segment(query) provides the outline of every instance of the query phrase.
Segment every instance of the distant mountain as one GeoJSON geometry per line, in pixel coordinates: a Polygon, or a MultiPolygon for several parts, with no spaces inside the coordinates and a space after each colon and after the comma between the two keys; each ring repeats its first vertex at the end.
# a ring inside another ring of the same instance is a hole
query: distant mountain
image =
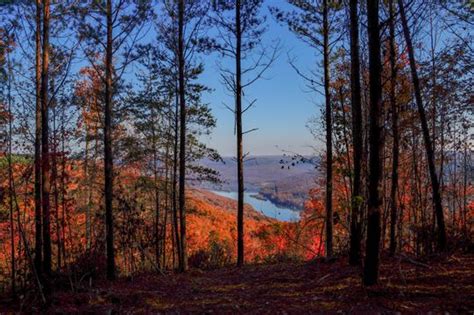
{"type": "MultiPolygon", "coordinates": [[[[279,205],[295,209],[302,209],[305,200],[306,200],[309,189],[315,186],[319,171],[314,166],[319,163],[319,159],[308,157],[299,158],[281,155],[279,156],[253,156],[246,159],[244,170],[245,185],[246,191],[257,192],[262,196],[279,205]]],[[[194,184],[194,186],[211,190],[237,191],[237,163],[235,158],[225,157],[222,162],[218,162],[207,160],[201,162],[202,165],[217,170],[221,176],[222,184],[215,184],[203,182],[194,184]]]]}

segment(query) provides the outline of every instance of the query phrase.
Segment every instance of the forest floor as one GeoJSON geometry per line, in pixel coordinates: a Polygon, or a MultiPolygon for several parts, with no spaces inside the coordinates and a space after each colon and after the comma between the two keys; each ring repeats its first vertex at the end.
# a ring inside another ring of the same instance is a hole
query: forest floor
{"type": "Polygon", "coordinates": [[[242,268],[229,267],[210,271],[190,270],[187,274],[169,275],[164,276],[148,274],[126,279],[120,279],[112,283],[100,282],[93,287],[81,292],[57,292],[53,294],[47,313],[98,313],[103,314],[120,313],[198,313],[215,314],[256,313],[260,314],[317,313],[389,313],[393,312],[410,313],[474,313],[474,254],[456,254],[448,257],[438,257],[424,262],[405,257],[392,258],[384,257],[382,260],[380,284],[369,288],[364,288],[361,281],[359,268],[348,266],[347,260],[341,259],[331,262],[317,261],[306,263],[284,263],[261,265],[249,265],[242,268]]]}

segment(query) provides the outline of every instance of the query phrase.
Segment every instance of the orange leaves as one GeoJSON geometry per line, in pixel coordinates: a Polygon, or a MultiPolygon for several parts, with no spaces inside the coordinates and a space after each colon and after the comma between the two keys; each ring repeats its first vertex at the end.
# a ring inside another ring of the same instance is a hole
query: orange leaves
{"type": "Polygon", "coordinates": [[[103,82],[99,73],[97,73],[96,69],[89,67],[84,67],[79,72],[82,78],[82,79],[77,82],[75,88],[75,94],[79,100],[79,105],[81,109],[82,117],[78,122],[78,128],[85,126],[88,134],[92,133],[97,134],[97,129],[101,127],[101,120],[103,92],[103,82]]]}

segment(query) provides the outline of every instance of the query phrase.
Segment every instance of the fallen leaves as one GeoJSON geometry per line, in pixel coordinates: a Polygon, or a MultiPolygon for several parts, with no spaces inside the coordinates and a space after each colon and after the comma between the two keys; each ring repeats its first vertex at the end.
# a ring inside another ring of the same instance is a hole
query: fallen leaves
{"type": "Polygon", "coordinates": [[[229,267],[205,272],[192,270],[187,274],[171,275],[145,274],[132,279],[120,279],[114,283],[98,283],[98,288],[92,288],[87,293],[56,292],[49,312],[56,313],[72,312],[81,313],[99,312],[144,313],[170,312],[177,313],[275,313],[279,314],[316,312],[347,313],[413,312],[418,313],[436,312],[465,313],[474,310],[474,255],[458,255],[456,259],[446,259],[433,262],[425,262],[430,268],[395,259],[384,259],[381,270],[381,284],[365,289],[361,283],[358,269],[347,265],[345,258],[331,263],[288,263],[264,265],[249,265],[242,268],[229,267]],[[404,278],[400,277],[399,268],[404,271],[404,278]]]}

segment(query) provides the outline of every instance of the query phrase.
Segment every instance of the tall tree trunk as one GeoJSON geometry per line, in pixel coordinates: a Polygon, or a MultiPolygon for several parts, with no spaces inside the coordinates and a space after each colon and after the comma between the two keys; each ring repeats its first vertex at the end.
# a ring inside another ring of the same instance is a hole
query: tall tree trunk
{"type": "Polygon", "coordinates": [[[468,147],[469,145],[468,138],[469,140],[467,133],[465,135],[464,151],[463,174],[463,203],[462,207],[463,211],[462,230],[464,234],[464,237],[468,237],[467,229],[468,197],[468,174],[469,170],[472,166],[471,167],[468,165],[473,165],[468,162],[468,153],[470,150],[468,152],[468,147]]]}
{"type": "Polygon", "coordinates": [[[389,250],[391,255],[394,255],[396,250],[397,202],[398,180],[399,147],[398,116],[398,110],[396,102],[396,87],[397,69],[396,62],[395,39],[395,17],[393,0],[390,0],[389,5],[389,13],[390,15],[389,24],[390,42],[389,40],[390,50],[390,66],[391,70],[390,85],[390,100],[392,115],[392,126],[393,138],[392,159],[391,193],[390,200],[391,204],[390,223],[390,245],[389,250]]]}
{"type": "Polygon", "coordinates": [[[16,271],[15,248],[15,238],[14,215],[13,199],[14,197],[13,177],[12,152],[12,133],[13,129],[12,102],[11,86],[12,74],[12,66],[9,55],[7,55],[8,73],[7,97],[8,105],[8,173],[8,179],[9,201],[10,241],[11,251],[11,292],[13,297],[17,296],[16,295],[16,271]]]}
{"type": "Polygon", "coordinates": [[[110,281],[115,279],[115,266],[114,245],[113,222],[113,211],[112,207],[113,197],[113,167],[112,144],[112,137],[111,133],[113,82],[112,78],[113,68],[112,62],[113,54],[113,27],[112,4],[112,0],[107,0],[106,7],[107,41],[106,47],[105,74],[105,113],[104,136],[104,171],[105,185],[104,189],[105,193],[105,205],[106,227],[107,262],[107,277],[110,281]]]}
{"type": "Polygon", "coordinates": [[[178,48],[179,86],[180,108],[180,141],[179,164],[179,203],[180,225],[180,240],[181,254],[179,268],[180,272],[185,272],[187,269],[187,262],[186,225],[186,215],[185,202],[186,198],[185,194],[186,162],[186,115],[185,92],[185,70],[184,41],[184,22],[185,0],[179,0],[178,9],[178,48]]]}
{"type": "Polygon", "coordinates": [[[332,145],[332,113],[330,92],[329,61],[329,33],[328,10],[328,0],[323,0],[323,46],[324,80],[325,102],[325,112],[326,134],[326,257],[333,257],[333,220],[332,197],[332,163],[333,158],[332,145]]]}
{"type": "MultiPolygon", "coordinates": [[[[173,163],[173,167],[172,190],[172,201],[173,213],[172,211],[173,218],[174,244],[177,245],[172,247],[176,248],[176,253],[178,257],[178,263],[181,259],[181,253],[179,231],[178,213],[177,196],[178,169],[179,131],[179,92],[178,83],[176,82],[175,96],[176,98],[175,102],[174,129],[174,134],[173,163]]],[[[173,251],[173,259],[174,261],[175,251],[173,251]]],[[[175,265],[173,262],[173,268],[175,265]]]]}
{"type": "Polygon", "coordinates": [[[34,264],[37,274],[41,279],[42,269],[42,228],[41,181],[41,25],[42,5],[40,0],[36,0],[36,16],[35,47],[36,95],[35,126],[34,158],[34,175],[35,173],[34,190],[35,218],[35,249],[34,264]]]}
{"type": "Polygon", "coordinates": [[[438,226],[437,236],[438,240],[438,248],[442,251],[446,249],[446,234],[443,210],[438,177],[436,171],[434,160],[434,152],[427,122],[426,115],[421,94],[421,90],[417,71],[416,64],[410,31],[409,30],[404,7],[403,0],[398,0],[399,9],[402,23],[403,30],[408,52],[416,102],[421,123],[422,131],[428,163],[431,182],[434,206],[435,213],[438,226]]]}
{"type": "Polygon", "coordinates": [[[359,51],[358,4],[358,0],[350,0],[350,36],[351,58],[351,92],[352,114],[353,151],[354,171],[352,198],[352,207],[350,233],[350,254],[349,261],[351,265],[358,265],[361,261],[361,206],[363,202],[361,187],[361,175],[363,148],[362,121],[361,96],[360,69],[359,51]]]}
{"type": "Polygon", "coordinates": [[[63,112],[60,131],[61,137],[61,150],[62,154],[61,165],[61,187],[60,189],[62,197],[61,200],[61,219],[60,223],[61,231],[61,252],[63,256],[63,262],[67,264],[67,255],[65,243],[66,243],[66,228],[67,230],[66,222],[67,224],[66,217],[66,172],[65,137],[66,137],[64,124],[65,124],[64,112],[63,112]]]}
{"type": "MultiPolygon", "coordinates": [[[[58,167],[57,157],[58,153],[57,130],[56,124],[57,112],[57,107],[53,97],[52,101],[53,117],[53,131],[52,156],[51,161],[52,165],[51,174],[51,179],[54,188],[53,191],[54,208],[56,232],[57,268],[60,272],[62,263],[61,258],[62,258],[61,249],[61,238],[60,236],[61,228],[59,212],[59,202],[58,167]]],[[[54,80],[52,80],[51,84],[51,88],[54,92],[54,80]]]]}
{"type": "Polygon", "coordinates": [[[155,258],[157,266],[161,269],[160,251],[160,230],[159,226],[160,222],[160,194],[158,184],[159,175],[158,172],[158,156],[156,138],[157,136],[155,130],[155,123],[156,125],[155,117],[156,119],[154,110],[152,110],[151,113],[153,123],[152,132],[153,159],[153,178],[154,184],[155,206],[155,222],[154,226],[155,230],[154,232],[155,258]]]}
{"type": "Polygon", "coordinates": [[[365,285],[372,285],[378,283],[379,269],[379,258],[381,227],[380,228],[381,210],[382,168],[382,162],[381,158],[383,146],[383,139],[381,119],[382,104],[381,85],[381,69],[379,23],[379,0],[367,0],[369,58],[370,102],[370,129],[369,144],[370,148],[369,163],[369,170],[370,174],[369,181],[368,216],[366,251],[363,280],[365,285]]]}
{"type": "Polygon", "coordinates": [[[241,70],[241,43],[242,39],[241,22],[241,0],[236,0],[235,11],[235,19],[236,27],[235,31],[236,41],[236,97],[235,112],[237,139],[237,166],[238,188],[237,226],[237,265],[241,267],[244,263],[244,186],[243,163],[243,139],[242,116],[242,99],[241,70]]]}
{"type": "Polygon", "coordinates": [[[92,189],[92,178],[89,172],[89,150],[90,140],[89,129],[86,122],[85,127],[86,131],[85,144],[84,170],[84,175],[86,179],[87,184],[86,195],[87,193],[86,202],[86,228],[85,232],[86,242],[86,252],[90,251],[91,247],[91,223],[92,189]]]}
{"type": "Polygon", "coordinates": [[[50,0],[43,0],[43,28],[42,57],[41,82],[41,125],[42,141],[41,145],[42,151],[42,165],[41,169],[42,187],[42,209],[43,231],[43,270],[46,275],[51,275],[51,244],[50,221],[50,179],[49,134],[49,103],[48,95],[49,67],[49,38],[50,6],[50,0]]]}
{"type": "Polygon", "coordinates": [[[165,162],[165,181],[164,192],[165,200],[164,219],[162,233],[161,237],[162,245],[162,262],[161,266],[165,269],[167,268],[166,259],[167,250],[166,249],[166,245],[167,229],[169,210],[169,175],[170,171],[169,164],[169,157],[170,143],[168,139],[166,139],[165,162]]]}

